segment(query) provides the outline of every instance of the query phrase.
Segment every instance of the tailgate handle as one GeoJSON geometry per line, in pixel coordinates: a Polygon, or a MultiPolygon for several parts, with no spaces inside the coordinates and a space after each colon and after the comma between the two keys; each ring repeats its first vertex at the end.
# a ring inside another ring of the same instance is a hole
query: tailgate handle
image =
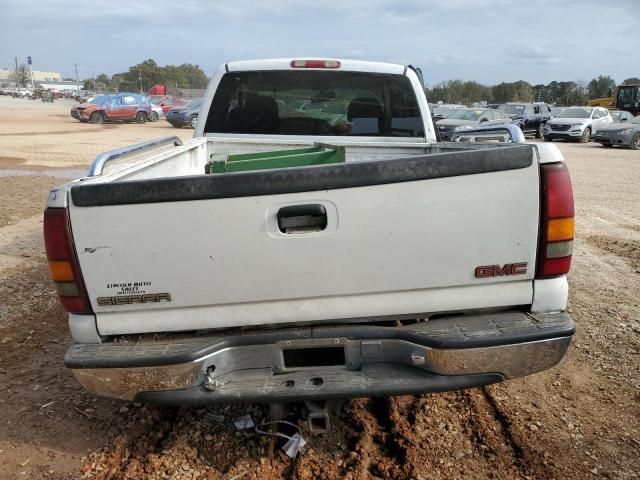
{"type": "Polygon", "coordinates": [[[319,232],[323,230],[327,227],[327,216],[325,206],[318,204],[305,204],[303,205],[296,205],[284,207],[279,210],[277,214],[278,226],[281,233],[288,234],[298,234],[319,232]]]}

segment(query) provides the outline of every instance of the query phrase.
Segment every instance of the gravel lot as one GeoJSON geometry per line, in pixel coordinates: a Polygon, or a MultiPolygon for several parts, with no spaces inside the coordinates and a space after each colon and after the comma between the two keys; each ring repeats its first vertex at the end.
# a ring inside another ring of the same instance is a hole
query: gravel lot
{"type": "Polygon", "coordinates": [[[640,173],[640,152],[558,142],[572,173],[577,212],[577,235],[570,281],[570,309],[579,329],[566,361],[548,372],[486,388],[444,394],[349,401],[328,435],[309,435],[297,409],[290,412],[292,421],[299,421],[308,444],[295,463],[281,453],[268,437],[236,432],[230,419],[248,413],[257,421],[266,415],[260,406],[248,405],[202,410],[156,408],[93,397],[83,392],[61,362],[70,341],[65,317],[48,280],[41,235],[41,215],[48,189],[85,169],[97,153],[146,139],[176,133],[186,140],[193,134],[190,129],[175,130],[162,120],[151,125],[84,125],[68,117],[69,101],[50,104],[0,97],[0,372],[0,478],[193,479],[357,478],[426,479],[465,478],[534,479],[640,478],[640,173]],[[211,418],[211,413],[225,415],[222,423],[211,418]]]}

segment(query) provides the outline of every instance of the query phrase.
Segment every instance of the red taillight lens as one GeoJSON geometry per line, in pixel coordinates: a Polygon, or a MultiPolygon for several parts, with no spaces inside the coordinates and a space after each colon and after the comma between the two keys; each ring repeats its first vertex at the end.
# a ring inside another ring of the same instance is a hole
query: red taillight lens
{"type": "Polygon", "coordinates": [[[340,68],[342,62],[334,60],[292,60],[290,64],[291,68],[324,68],[333,69],[340,68]]]}
{"type": "Polygon", "coordinates": [[[565,164],[561,162],[559,163],[541,164],[541,173],[543,184],[543,196],[545,196],[547,212],[549,219],[574,217],[574,206],[572,188],[569,173],[565,164]]]}
{"type": "Polygon", "coordinates": [[[91,313],[92,309],[88,298],[74,249],[67,209],[63,208],[46,208],[44,216],[44,230],[45,248],[49,266],[50,275],[55,284],[61,302],[67,311],[73,313],[91,313]]]}
{"type": "Polygon", "coordinates": [[[541,211],[540,234],[536,278],[550,278],[566,274],[570,270],[574,232],[574,206],[572,188],[568,169],[563,162],[543,164],[540,166],[541,194],[541,211]]]}

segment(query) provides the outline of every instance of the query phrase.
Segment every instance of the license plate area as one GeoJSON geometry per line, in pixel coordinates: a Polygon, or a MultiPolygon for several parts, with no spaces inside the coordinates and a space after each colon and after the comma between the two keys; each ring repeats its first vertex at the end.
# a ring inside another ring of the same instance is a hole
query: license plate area
{"type": "Polygon", "coordinates": [[[324,339],[310,339],[290,340],[277,342],[274,352],[276,356],[274,366],[275,373],[284,373],[303,369],[326,368],[344,368],[351,369],[359,367],[357,351],[359,343],[343,338],[326,338],[324,339]]]}
{"type": "Polygon", "coordinates": [[[344,346],[340,345],[334,346],[325,346],[294,348],[285,348],[282,351],[284,369],[311,367],[338,366],[344,366],[346,363],[346,358],[344,346]]]}

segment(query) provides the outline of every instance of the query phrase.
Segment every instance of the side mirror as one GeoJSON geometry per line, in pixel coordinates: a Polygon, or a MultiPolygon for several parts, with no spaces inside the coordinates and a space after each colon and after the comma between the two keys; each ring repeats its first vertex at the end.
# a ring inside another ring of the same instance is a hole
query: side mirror
{"type": "Polygon", "coordinates": [[[483,123],[488,121],[488,118],[482,118],[480,121],[480,123],[483,123]]]}
{"type": "Polygon", "coordinates": [[[627,118],[623,118],[622,117],[621,122],[626,122],[627,120],[627,118]]]}
{"type": "Polygon", "coordinates": [[[491,143],[524,143],[525,139],[522,130],[515,125],[511,124],[496,125],[482,126],[459,131],[452,133],[451,142],[472,143],[488,142],[491,143]]]}

